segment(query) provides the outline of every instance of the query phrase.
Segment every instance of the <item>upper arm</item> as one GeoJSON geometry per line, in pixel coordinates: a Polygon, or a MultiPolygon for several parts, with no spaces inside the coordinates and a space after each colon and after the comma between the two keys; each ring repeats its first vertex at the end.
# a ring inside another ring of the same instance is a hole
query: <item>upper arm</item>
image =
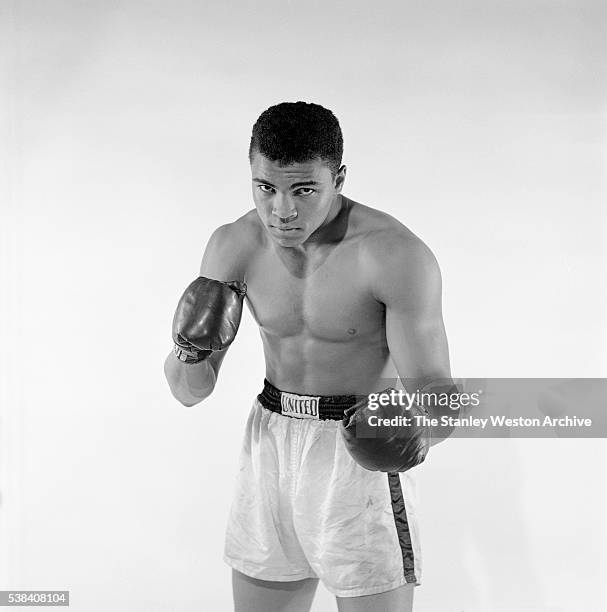
{"type": "Polygon", "coordinates": [[[200,276],[222,281],[244,280],[244,264],[246,257],[245,251],[246,243],[244,239],[242,228],[238,227],[235,222],[218,227],[212,234],[205,249],[200,268],[200,276]]]}
{"type": "MultiPolygon", "coordinates": [[[[244,250],[246,243],[243,239],[242,230],[234,223],[219,226],[212,234],[205,249],[200,268],[200,276],[221,281],[244,280],[244,264],[246,257],[244,250]]],[[[209,363],[217,377],[223,360],[228,349],[214,351],[208,359],[209,363]]]]}
{"type": "Polygon", "coordinates": [[[420,386],[438,378],[451,378],[447,340],[442,315],[442,282],[438,262],[428,247],[414,235],[399,231],[392,231],[380,241],[380,246],[374,253],[375,272],[373,276],[374,296],[385,305],[386,321],[386,337],[391,357],[401,379],[414,379],[420,386]]]}

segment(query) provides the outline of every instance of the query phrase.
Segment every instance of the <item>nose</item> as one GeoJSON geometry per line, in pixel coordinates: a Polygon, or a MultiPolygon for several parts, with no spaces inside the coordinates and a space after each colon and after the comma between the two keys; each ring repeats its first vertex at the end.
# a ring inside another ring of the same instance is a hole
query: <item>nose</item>
{"type": "Polygon", "coordinates": [[[273,201],[272,214],[279,219],[281,223],[287,223],[297,218],[298,213],[289,198],[277,193],[273,201]]]}
{"type": "Polygon", "coordinates": [[[286,224],[296,219],[298,215],[297,211],[294,211],[290,216],[286,217],[278,216],[280,215],[274,215],[277,216],[281,223],[286,224]]]}

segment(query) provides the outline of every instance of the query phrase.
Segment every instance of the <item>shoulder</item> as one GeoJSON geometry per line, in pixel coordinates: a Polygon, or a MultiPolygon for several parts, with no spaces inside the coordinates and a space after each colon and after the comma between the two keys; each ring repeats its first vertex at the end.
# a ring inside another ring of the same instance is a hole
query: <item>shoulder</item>
{"type": "Polygon", "coordinates": [[[428,245],[411,230],[402,223],[387,213],[358,203],[353,203],[350,219],[360,240],[363,263],[374,266],[402,269],[405,262],[409,269],[413,267],[429,270],[438,266],[436,259],[428,245]]]}
{"type": "Polygon", "coordinates": [[[262,239],[262,229],[256,210],[251,210],[237,220],[220,226],[215,229],[210,237],[205,250],[199,274],[219,280],[243,280],[246,269],[246,264],[259,246],[262,239]]]}
{"type": "Polygon", "coordinates": [[[218,249],[245,250],[259,243],[259,240],[262,229],[257,212],[253,209],[234,221],[220,226],[216,228],[209,239],[208,246],[214,249],[218,249]]]}
{"type": "Polygon", "coordinates": [[[440,285],[440,270],[437,260],[429,246],[411,230],[402,223],[387,213],[358,204],[353,207],[353,219],[361,238],[360,263],[368,278],[374,294],[381,300],[386,296],[405,291],[424,291],[440,285]]]}

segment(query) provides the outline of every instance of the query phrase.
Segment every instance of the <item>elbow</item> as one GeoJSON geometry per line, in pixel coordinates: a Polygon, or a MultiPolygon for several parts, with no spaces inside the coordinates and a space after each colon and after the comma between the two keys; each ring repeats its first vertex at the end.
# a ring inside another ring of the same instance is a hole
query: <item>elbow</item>
{"type": "Polygon", "coordinates": [[[187,408],[191,408],[199,404],[210,395],[210,393],[206,394],[202,397],[194,396],[184,390],[179,390],[178,388],[170,387],[171,392],[173,396],[182,406],[187,408]]]}
{"type": "Polygon", "coordinates": [[[176,397],[176,398],[182,406],[186,407],[187,408],[191,408],[195,406],[201,402],[203,400],[191,401],[193,400],[188,400],[176,397]]]}
{"type": "Polygon", "coordinates": [[[169,382],[169,387],[174,398],[183,406],[187,408],[191,408],[199,404],[212,394],[213,388],[209,388],[202,390],[197,390],[200,394],[196,393],[194,396],[190,390],[178,385],[171,385],[169,382]]]}

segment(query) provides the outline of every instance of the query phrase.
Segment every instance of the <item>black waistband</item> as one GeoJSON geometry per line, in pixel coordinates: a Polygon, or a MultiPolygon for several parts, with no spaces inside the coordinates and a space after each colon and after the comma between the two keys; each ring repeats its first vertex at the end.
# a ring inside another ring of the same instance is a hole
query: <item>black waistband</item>
{"type": "MultiPolygon", "coordinates": [[[[265,408],[278,413],[283,413],[283,401],[288,401],[287,397],[283,398],[283,394],[296,396],[300,398],[318,398],[318,401],[310,402],[312,405],[312,411],[318,410],[317,418],[324,420],[328,419],[333,420],[341,420],[346,409],[354,405],[357,401],[356,395],[343,395],[323,396],[304,394],[292,394],[289,392],[284,392],[276,388],[265,378],[263,390],[258,396],[258,400],[265,408]]],[[[302,409],[304,412],[309,408],[306,406],[302,409]]]]}

